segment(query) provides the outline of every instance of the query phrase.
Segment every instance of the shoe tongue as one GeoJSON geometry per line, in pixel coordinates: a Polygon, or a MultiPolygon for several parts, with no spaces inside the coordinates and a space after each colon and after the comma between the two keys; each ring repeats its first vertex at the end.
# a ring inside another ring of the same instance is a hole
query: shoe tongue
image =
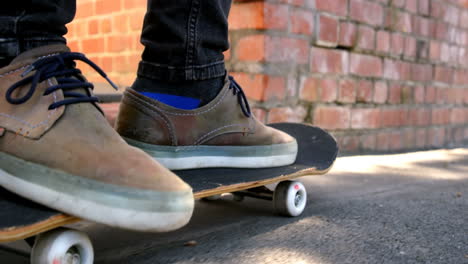
{"type": "Polygon", "coordinates": [[[58,53],[69,52],[70,50],[66,45],[62,44],[53,44],[55,45],[50,45],[38,47],[24,52],[17,56],[10,64],[12,64],[26,60],[33,59],[37,59],[40,57],[58,53]]]}

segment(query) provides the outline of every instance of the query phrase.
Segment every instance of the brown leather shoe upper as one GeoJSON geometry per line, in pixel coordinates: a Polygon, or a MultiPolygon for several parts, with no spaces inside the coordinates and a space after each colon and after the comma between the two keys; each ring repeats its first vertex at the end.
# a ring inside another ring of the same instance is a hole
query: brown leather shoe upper
{"type": "Polygon", "coordinates": [[[223,145],[246,146],[279,144],[293,142],[294,138],[282,132],[264,125],[253,116],[247,116],[242,109],[241,103],[246,103],[239,99],[239,91],[235,91],[231,80],[226,78],[225,85],[215,99],[208,104],[194,110],[185,110],[172,107],[142,95],[131,88],[125,91],[116,125],[116,129],[122,136],[150,144],[176,146],[205,145],[223,145]]]}
{"type": "MultiPolygon", "coordinates": [[[[51,104],[64,98],[62,90],[58,90],[47,96],[43,95],[45,89],[57,83],[54,77],[41,82],[32,97],[22,104],[12,104],[6,101],[6,91],[13,84],[25,78],[21,74],[35,61],[41,57],[68,51],[67,47],[60,45],[52,45],[31,50],[21,55],[7,67],[0,69],[0,133],[0,151],[17,157],[21,159],[80,176],[111,184],[142,189],[168,191],[185,191],[191,188],[171,172],[156,162],[141,150],[128,146],[108,123],[96,106],[90,103],[84,103],[62,106],[52,110],[48,109],[51,104]]],[[[28,91],[30,83],[16,90],[12,96],[16,98],[20,97],[28,91]]],[[[34,69],[27,76],[35,73],[34,69]]]]}

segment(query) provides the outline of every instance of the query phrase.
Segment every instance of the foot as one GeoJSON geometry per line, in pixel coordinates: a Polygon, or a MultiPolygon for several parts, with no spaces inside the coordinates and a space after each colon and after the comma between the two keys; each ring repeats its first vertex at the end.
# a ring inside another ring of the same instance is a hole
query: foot
{"type": "Polygon", "coordinates": [[[137,147],[148,153],[168,168],[174,170],[213,167],[257,168],[281,166],[292,164],[295,160],[297,153],[297,143],[294,138],[280,131],[264,125],[252,115],[246,98],[241,88],[231,77],[227,77],[224,86],[216,97],[209,103],[199,108],[191,110],[179,109],[145,96],[137,91],[136,87],[130,88],[125,91],[116,125],[117,130],[129,144],[137,147]]]}
{"type": "Polygon", "coordinates": [[[171,172],[156,162],[142,151],[127,144],[106,121],[91,92],[92,87],[75,67],[74,61],[79,60],[89,64],[106,78],[104,73],[81,54],[69,52],[68,47],[61,45],[53,45],[33,49],[20,55],[6,67],[0,69],[0,185],[9,190],[34,201],[78,217],[112,226],[141,231],[167,231],[176,229],[186,224],[191,216],[193,208],[193,195],[190,187],[171,172]]]}

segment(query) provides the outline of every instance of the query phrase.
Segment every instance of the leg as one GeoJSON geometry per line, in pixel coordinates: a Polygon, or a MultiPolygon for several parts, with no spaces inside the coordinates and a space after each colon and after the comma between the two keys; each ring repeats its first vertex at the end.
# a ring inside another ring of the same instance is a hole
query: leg
{"type": "Polygon", "coordinates": [[[92,95],[93,85],[87,81],[75,67],[78,60],[87,63],[105,77],[104,73],[82,54],[70,52],[63,37],[66,32],[65,24],[71,20],[75,12],[74,1],[32,0],[33,5],[25,5],[27,10],[20,9],[3,10],[0,22],[6,25],[0,38],[6,39],[0,49],[6,60],[14,57],[13,61],[0,69],[0,186],[36,202],[81,218],[117,227],[143,231],[167,231],[177,229],[189,221],[194,203],[191,188],[174,174],[162,166],[144,152],[128,146],[106,120],[97,104],[98,99],[92,95]]]}
{"type": "Polygon", "coordinates": [[[25,51],[35,47],[66,42],[64,36],[67,32],[65,25],[73,20],[76,10],[75,0],[67,0],[49,1],[43,0],[23,1],[19,0],[13,1],[5,7],[0,10],[0,67],[8,64],[16,56],[25,51]]]}
{"type": "Polygon", "coordinates": [[[179,1],[175,4],[169,0],[150,0],[148,5],[150,9],[146,15],[142,38],[145,49],[138,71],[138,77],[133,86],[125,92],[116,126],[117,131],[131,144],[148,152],[170,169],[186,169],[208,167],[270,167],[286,165],[294,162],[297,152],[297,144],[295,139],[284,133],[264,125],[252,116],[248,102],[241,88],[232,78],[225,75],[225,71],[222,52],[228,48],[228,40],[227,15],[230,8],[230,0],[189,0],[179,1]],[[187,97],[200,100],[194,103],[188,102],[187,97]]]}
{"type": "Polygon", "coordinates": [[[229,48],[227,18],[232,0],[215,0],[211,1],[195,0],[181,0],[177,1],[163,0],[148,0],[148,12],[145,17],[141,39],[145,47],[138,71],[138,77],[133,88],[154,97],[154,92],[160,94],[167,94],[193,98],[200,101],[197,106],[205,105],[218,94],[224,83],[225,69],[223,52],[229,48]]]}

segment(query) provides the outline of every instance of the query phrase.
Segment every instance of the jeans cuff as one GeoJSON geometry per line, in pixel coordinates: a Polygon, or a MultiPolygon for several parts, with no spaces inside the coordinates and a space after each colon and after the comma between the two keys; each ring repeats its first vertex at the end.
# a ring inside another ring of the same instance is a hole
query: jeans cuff
{"type": "Polygon", "coordinates": [[[19,37],[13,38],[0,38],[0,57],[15,57],[19,55],[19,54],[23,52],[37,47],[55,44],[66,44],[65,38],[59,36],[55,37],[42,37],[20,38],[19,37]]]}
{"type": "Polygon", "coordinates": [[[221,61],[203,65],[190,66],[184,67],[177,67],[168,65],[164,65],[145,61],[140,61],[138,69],[138,76],[147,78],[160,80],[167,81],[176,81],[199,80],[203,80],[215,78],[224,76],[226,72],[224,61],[221,61]]]}

